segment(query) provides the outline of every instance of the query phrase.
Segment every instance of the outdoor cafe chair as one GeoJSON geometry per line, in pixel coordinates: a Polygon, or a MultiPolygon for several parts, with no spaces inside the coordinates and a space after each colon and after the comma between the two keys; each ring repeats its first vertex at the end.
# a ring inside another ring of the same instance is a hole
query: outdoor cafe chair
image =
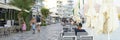
{"type": "Polygon", "coordinates": [[[85,35],[89,35],[88,34],[87,32],[77,32],[77,36],[85,35]]]}
{"type": "Polygon", "coordinates": [[[74,38],[70,37],[66,37],[61,40],[76,40],[74,38]]]}
{"type": "Polygon", "coordinates": [[[68,35],[75,35],[75,32],[64,32],[63,35],[67,36],[68,35]]]}
{"type": "Polygon", "coordinates": [[[2,27],[0,27],[0,36],[1,38],[4,34],[4,28],[2,27]]]}
{"type": "Polygon", "coordinates": [[[65,32],[64,31],[62,40],[77,40],[77,35],[76,37],[75,32],[65,32]]]}
{"type": "Polygon", "coordinates": [[[80,35],[80,40],[93,40],[93,36],[89,35],[82,35],[81,37],[80,35]]]}
{"type": "Polygon", "coordinates": [[[80,36],[84,35],[88,35],[88,33],[86,32],[77,32],[77,39],[80,39],[80,36]]]}

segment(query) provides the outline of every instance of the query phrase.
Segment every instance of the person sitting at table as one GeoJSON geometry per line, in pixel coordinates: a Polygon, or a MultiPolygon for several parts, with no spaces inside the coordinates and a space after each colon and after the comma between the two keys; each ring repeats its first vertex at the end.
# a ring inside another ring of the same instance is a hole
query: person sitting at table
{"type": "Polygon", "coordinates": [[[77,28],[74,29],[75,33],[76,36],[77,34],[77,32],[87,32],[83,29],[80,28],[82,28],[82,24],[80,22],[78,26],[77,24],[77,28]]]}

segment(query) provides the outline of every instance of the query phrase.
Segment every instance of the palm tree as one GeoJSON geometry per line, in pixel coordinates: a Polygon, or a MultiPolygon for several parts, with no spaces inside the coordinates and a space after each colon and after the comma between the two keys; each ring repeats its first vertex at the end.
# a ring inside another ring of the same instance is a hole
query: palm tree
{"type": "Polygon", "coordinates": [[[49,13],[49,9],[45,8],[43,8],[42,7],[41,12],[43,16],[43,17],[47,18],[50,12],[49,13]]]}
{"type": "Polygon", "coordinates": [[[49,15],[50,14],[49,9],[45,8],[43,8],[41,9],[42,17],[42,24],[45,24],[47,22],[45,20],[49,15]]]}
{"type": "Polygon", "coordinates": [[[30,10],[31,9],[33,4],[34,4],[34,0],[12,0],[12,2],[11,0],[9,4],[17,7],[21,9],[21,11],[19,11],[18,15],[17,13],[19,23],[19,27],[21,24],[21,20],[25,20],[25,18],[26,18],[28,14],[24,14],[26,13],[25,10],[30,10]]]}

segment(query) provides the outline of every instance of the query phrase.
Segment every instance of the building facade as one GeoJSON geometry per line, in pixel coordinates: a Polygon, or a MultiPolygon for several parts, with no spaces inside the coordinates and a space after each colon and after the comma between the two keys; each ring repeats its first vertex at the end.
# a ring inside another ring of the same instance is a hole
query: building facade
{"type": "Polygon", "coordinates": [[[63,1],[59,0],[57,0],[57,14],[62,17],[64,13],[63,5],[63,1]]]}
{"type": "Polygon", "coordinates": [[[67,0],[67,2],[64,6],[63,4],[63,12],[64,12],[63,16],[66,17],[72,17],[73,15],[73,9],[74,1],[72,0],[67,0]]]}
{"type": "Polygon", "coordinates": [[[41,15],[41,11],[40,11],[43,5],[42,2],[42,0],[35,0],[35,4],[32,8],[32,17],[40,16],[41,15]]]}

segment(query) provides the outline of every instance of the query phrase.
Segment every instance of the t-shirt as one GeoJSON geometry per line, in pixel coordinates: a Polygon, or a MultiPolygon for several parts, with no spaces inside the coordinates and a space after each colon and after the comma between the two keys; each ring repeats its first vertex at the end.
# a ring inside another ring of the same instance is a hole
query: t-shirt
{"type": "Polygon", "coordinates": [[[74,29],[75,31],[75,35],[77,35],[77,32],[87,32],[83,29],[80,30],[76,28],[74,29]]]}
{"type": "Polygon", "coordinates": [[[40,17],[38,15],[36,18],[37,22],[40,22],[40,17]]]}
{"type": "Polygon", "coordinates": [[[37,26],[34,24],[32,24],[32,29],[37,29],[35,27],[37,26]]]}

